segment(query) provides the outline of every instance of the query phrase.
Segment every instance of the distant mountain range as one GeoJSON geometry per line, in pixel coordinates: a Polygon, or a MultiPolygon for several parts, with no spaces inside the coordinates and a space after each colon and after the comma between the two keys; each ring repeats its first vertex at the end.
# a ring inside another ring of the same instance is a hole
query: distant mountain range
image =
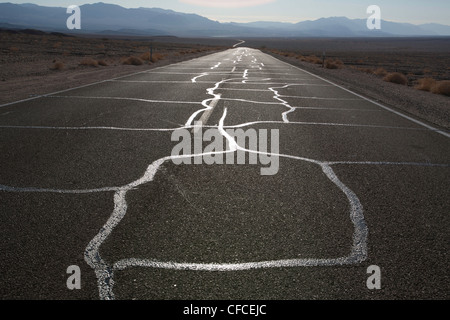
{"type": "Polygon", "coordinates": [[[263,22],[241,23],[220,23],[195,14],[188,14],[155,8],[143,8],[129,9],[116,5],[101,3],[81,5],[81,24],[82,30],[69,31],[66,27],[66,22],[69,16],[64,7],[46,7],[33,4],[22,4],[0,3],[0,28],[17,29],[31,28],[36,29],[69,33],[87,33],[158,36],[167,35],[183,37],[323,37],[368,37],[417,36],[450,36],[450,26],[437,24],[429,24],[417,25],[382,21],[382,29],[373,31],[367,28],[365,19],[349,19],[345,17],[337,17],[323,18],[313,21],[305,21],[297,23],[263,22]]]}

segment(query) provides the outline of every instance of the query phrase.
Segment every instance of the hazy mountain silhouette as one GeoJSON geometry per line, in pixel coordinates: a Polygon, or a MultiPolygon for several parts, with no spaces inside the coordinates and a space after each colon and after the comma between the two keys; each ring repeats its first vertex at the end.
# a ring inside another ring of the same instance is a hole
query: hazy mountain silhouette
{"type": "MultiPolygon", "coordinates": [[[[417,25],[382,21],[382,30],[371,31],[367,28],[365,19],[356,19],[352,20],[345,17],[337,17],[323,18],[313,21],[305,21],[297,23],[263,22],[265,21],[246,23],[220,23],[195,14],[188,14],[155,8],[143,8],[129,9],[116,5],[101,3],[81,5],[81,22],[82,30],[75,32],[96,33],[113,33],[135,35],[171,35],[183,37],[300,37],[304,36],[313,37],[355,37],[386,36],[450,36],[450,26],[434,24],[417,25]]],[[[0,26],[6,27],[12,25],[16,28],[34,28],[49,31],[63,31],[70,34],[66,27],[66,21],[69,16],[64,7],[46,7],[33,4],[22,4],[0,3],[0,26]]]]}

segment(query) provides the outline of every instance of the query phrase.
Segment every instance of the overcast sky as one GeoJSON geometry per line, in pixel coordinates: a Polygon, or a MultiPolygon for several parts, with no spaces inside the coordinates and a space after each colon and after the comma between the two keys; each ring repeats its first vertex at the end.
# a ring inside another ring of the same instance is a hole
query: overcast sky
{"type": "Polygon", "coordinates": [[[450,25],[450,0],[444,0],[322,0],[210,0],[130,0],[126,1],[112,0],[83,1],[71,0],[63,0],[19,1],[9,0],[13,3],[32,3],[47,6],[67,7],[71,5],[81,5],[87,3],[102,2],[116,4],[129,8],[145,7],[150,8],[154,7],[173,10],[186,13],[195,13],[220,22],[241,22],[264,21],[297,22],[335,16],[345,16],[352,19],[357,18],[367,18],[366,10],[369,5],[378,5],[382,11],[382,19],[397,22],[407,22],[415,24],[430,23],[437,23],[450,25]]]}

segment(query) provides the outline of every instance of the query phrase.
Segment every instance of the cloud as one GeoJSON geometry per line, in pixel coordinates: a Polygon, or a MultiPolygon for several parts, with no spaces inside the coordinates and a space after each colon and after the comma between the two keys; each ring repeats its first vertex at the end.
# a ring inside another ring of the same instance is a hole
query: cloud
{"type": "Polygon", "coordinates": [[[234,8],[249,7],[256,6],[273,2],[277,0],[180,0],[180,2],[200,6],[206,7],[227,8],[234,8]]]}

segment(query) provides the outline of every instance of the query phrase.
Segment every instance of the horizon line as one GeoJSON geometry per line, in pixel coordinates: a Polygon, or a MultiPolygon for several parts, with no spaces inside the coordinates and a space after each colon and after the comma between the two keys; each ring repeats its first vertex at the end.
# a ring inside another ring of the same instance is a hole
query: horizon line
{"type": "MultiPolygon", "coordinates": [[[[185,14],[193,14],[209,19],[209,20],[225,24],[230,23],[242,24],[259,23],[276,23],[293,25],[304,22],[312,21],[316,21],[321,19],[340,18],[345,18],[349,20],[366,20],[366,18],[350,18],[346,16],[324,16],[317,18],[309,18],[306,20],[301,20],[297,22],[284,21],[270,20],[259,20],[243,22],[218,20],[219,19],[210,18],[197,13],[176,11],[172,9],[165,9],[157,7],[126,7],[122,5],[120,5],[101,1],[93,3],[86,3],[79,6],[90,5],[102,4],[120,7],[126,9],[156,9],[175,12],[185,14]]],[[[382,21],[403,24],[410,24],[416,26],[431,24],[435,24],[450,27],[450,24],[446,24],[435,22],[416,23],[382,19],[382,21]]],[[[31,2],[23,3],[14,3],[9,1],[7,2],[0,2],[0,4],[4,4],[25,5],[29,4],[41,7],[56,8],[65,8],[65,6],[49,6],[36,4],[31,2]]]]}

